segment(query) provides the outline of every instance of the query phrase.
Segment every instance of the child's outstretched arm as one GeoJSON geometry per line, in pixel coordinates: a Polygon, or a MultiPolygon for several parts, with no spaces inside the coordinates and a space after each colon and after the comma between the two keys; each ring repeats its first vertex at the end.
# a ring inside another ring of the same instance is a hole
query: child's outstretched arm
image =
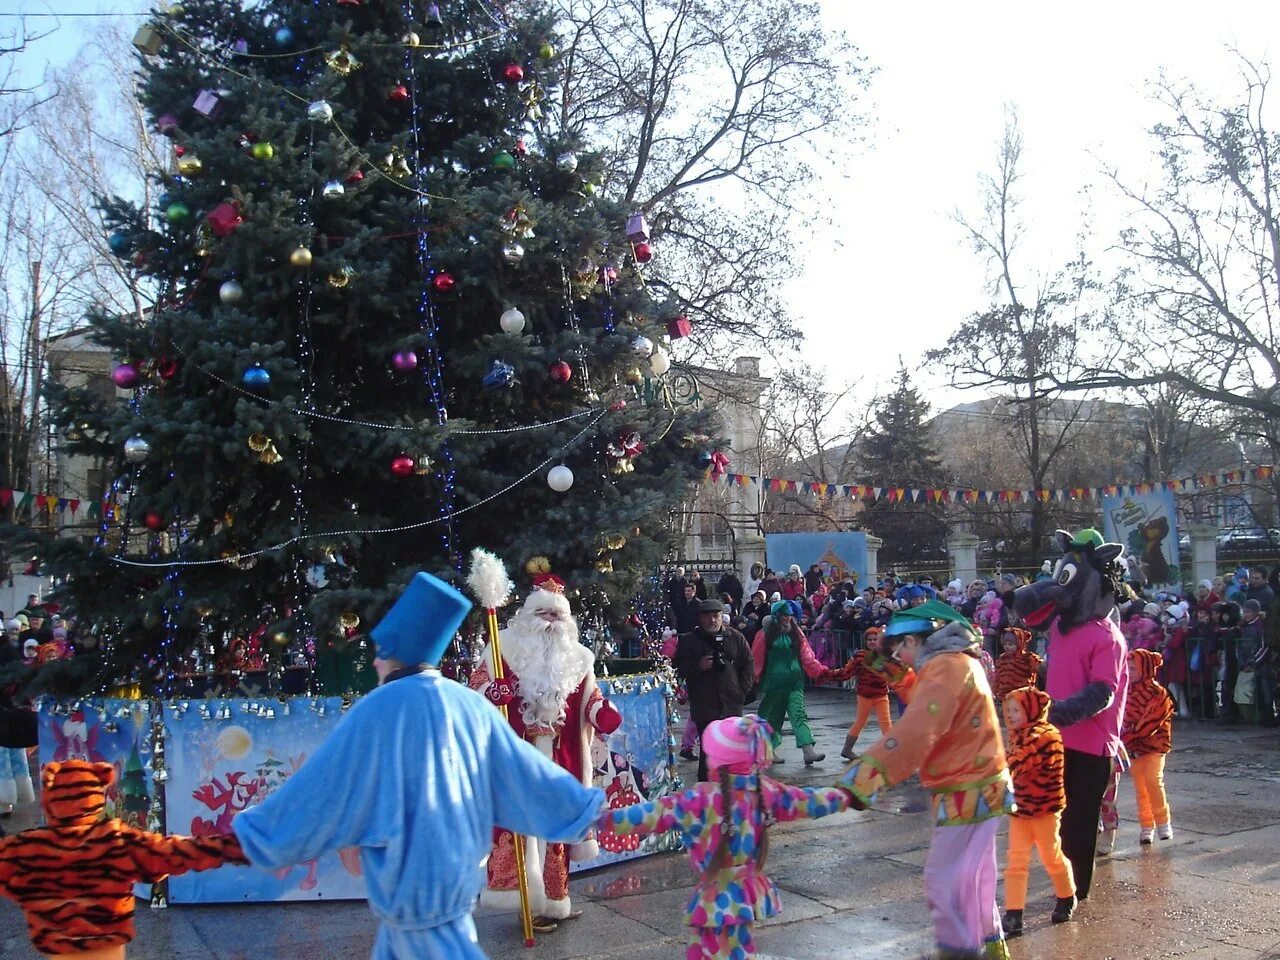
{"type": "Polygon", "coordinates": [[[641,836],[653,833],[662,833],[682,827],[681,820],[690,821],[694,818],[686,814],[686,808],[679,805],[682,795],[666,795],[657,799],[605,812],[597,821],[596,830],[601,833],[611,833],[622,836],[632,835],[641,836]]]}
{"type": "Polygon", "coordinates": [[[120,836],[128,848],[139,880],[155,882],[166,876],[216,868],[226,863],[244,864],[248,862],[235,835],[231,834],[201,837],[167,836],[124,826],[120,836]]]}
{"type": "Polygon", "coordinates": [[[817,819],[850,809],[865,809],[865,805],[861,804],[847,788],[838,787],[801,788],[767,778],[764,782],[765,800],[774,819],[779,822],[803,819],[817,819]]]}

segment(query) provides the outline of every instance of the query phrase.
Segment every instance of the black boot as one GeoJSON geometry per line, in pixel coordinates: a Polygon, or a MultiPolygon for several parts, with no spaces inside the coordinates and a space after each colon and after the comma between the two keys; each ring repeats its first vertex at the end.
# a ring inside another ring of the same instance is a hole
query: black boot
{"type": "Polygon", "coordinates": [[[1052,923],[1057,924],[1068,922],[1072,919],[1077,903],[1075,896],[1065,898],[1058,898],[1055,905],[1051,918],[1052,923]]]}
{"type": "Polygon", "coordinates": [[[1023,910],[1007,910],[1002,919],[1002,925],[1006,939],[1013,939],[1022,935],[1024,927],[1023,922],[1023,910]]]}

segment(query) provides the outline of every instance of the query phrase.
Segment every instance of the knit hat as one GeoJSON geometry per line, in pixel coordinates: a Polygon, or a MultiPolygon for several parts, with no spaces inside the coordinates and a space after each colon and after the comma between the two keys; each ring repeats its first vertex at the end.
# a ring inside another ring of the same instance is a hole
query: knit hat
{"type": "Polygon", "coordinates": [[[1204,579],[1198,582],[1198,587],[1210,590],[1213,588],[1213,584],[1211,580],[1207,579],[1204,579]]]}
{"type": "Polygon", "coordinates": [[[39,646],[38,642],[33,636],[24,642],[23,653],[24,658],[33,658],[36,656],[39,646]]]}
{"type": "Polygon", "coordinates": [[[423,664],[437,664],[452,641],[472,605],[466,597],[450,585],[429,574],[420,572],[414,576],[392,608],[369,634],[376,646],[376,657],[385,660],[393,659],[408,666],[423,664]]]}
{"type": "Polygon", "coordinates": [[[6,624],[6,630],[10,632],[19,632],[23,629],[21,621],[14,619],[10,619],[6,624]]]}
{"type": "Polygon", "coordinates": [[[1010,573],[1005,573],[1000,577],[1000,581],[1012,585],[1016,584],[1017,579],[1015,575],[1010,573]]]}
{"type": "Polygon", "coordinates": [[[1175,621],[1179,621],[1188,617],[1189,613],[1188,605],[1184,600],[1172,605],[1167,612],[1170,617],[1175,621]]]}
{"type": "Polygon", "coordinates": [[[702,736],[701,745],[709,768],[725,768],[736,774],[747,774],[767,766],[772,762],[773,752],[771,744],[772,730],[767,722],[754,714],[740,717],[730,717],[714,721],[706,727],[702,736]]]}
{"type": "Polygon", "coordinates": [[[802,577],[802,572],[800,566],[797,564],[793,564],[789,566],[788,577],[802,577]]]}
{"type": "Polygon", "coordinates": [[[1159,617],[1163,611],[1157,603],[1150,602],[1144,605],[1143,611],[1144,615],[1155,617],[1159,617]]]}
{"type": "MultiPolygon", "coordinates": [[[[1038,720],[1046,720],[1051,700],[1047,694],[1034,686],[1025,686],[1016,689],[1007,694],[1003,699],[1003,705],[1007,708],[1012,703],[1018,704],[1022,709],[1028,723],[1038,720]]],[[[1009,714],[1005,713],[1006,722],[1009,714]]]]}
{"type": "Polygon", "coordinates": [[[789,601],[779,600],[770,605],[770,614],[775,617],[788,616],[792,616],[792,609],[789,601]]]}
{"type": "Polygon", "coordinates": [[[1261,602],[1256,599],[1248,599],[1244,602],[1242,610],[1247,611],[1258,613],[1262,612],[1261,602]]]}

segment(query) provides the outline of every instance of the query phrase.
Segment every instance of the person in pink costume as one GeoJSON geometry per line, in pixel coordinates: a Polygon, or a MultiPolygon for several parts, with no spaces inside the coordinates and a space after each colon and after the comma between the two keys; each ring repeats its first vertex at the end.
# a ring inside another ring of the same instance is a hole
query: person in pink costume
{"type": "Polygon", "coordinates": [[[850,792],[836,787],[803,789],[781,783],[762,774],[772,761],[771,731],[767,723],[754,715],[715,720],[704,730],[703,743],[712,779],[685,792],[611,811],[598,820],[597,832],[630,836],[679,830],[699,879],[685,912],[692,932],[684,960],[743,960],[757,956],[753,938],[754,923],[780,914],[781,902],[777,887],[764,872],[769,847],[768,825],[773,822],[821,818],[859,805],[850,792]]]}

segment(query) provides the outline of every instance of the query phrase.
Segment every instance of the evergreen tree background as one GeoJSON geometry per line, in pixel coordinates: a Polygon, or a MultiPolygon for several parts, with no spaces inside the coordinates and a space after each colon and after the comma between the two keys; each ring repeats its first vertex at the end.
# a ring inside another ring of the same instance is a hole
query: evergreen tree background
{"type": "Polygon", "coordinates": [[[51,545],[46,570],[65,584],[56,595],[98,638],[101,656],[50,665],[45,688],[90,690],[127,678],[166,693],[181,671],[225,663],[230,650],[265,654],[271,673],[309,654],[321,664],[368,659],[362,639],[418,569],[452,577],[473,545],[498,551],[520,584],[527,560],[543,555],[589,610],[620,615],[630,594],[669,547],[668,514],[703,474],[718,426],[713,414],[674,407],[663,398],[661,350],[650,356],[675,308],[650,294],[644,251],[625,236],[629,210],[608,200],[607,157],[584,143],[558,139],[540,119],[539,103],[555,91],[556,25],[546,6],[524,2],[512,19],[486,0],[393,4],[363,0],[272,0],[251,6],[225,0],[190,0],[151,20],[158,48],[140,56],[140,98],[175,146],[174,168],[155,174],[165,190],[157,209],[143,210],[118,197],[103,199],[113,247],[155,285],[156,306],[147,323],[101,313],[90,318],[94,338],[140,374],[131,399],[104,407],[84,391],[58,390],[51,399],[71,452],[112,458],[119,509],[91,550],[66,540],[51,545]],[[574,471],[573,488],[557,494],[545,479],[550,466],[562,463],[574,471]],[[503,333],[498,319],[513,306],[527,319],[522,333],[503,333]],[[131,462],[122,454],[132,437],[149,444],[147,456],[131,462]],[[638,457],[619,456],[625,439],[637,436],[646,446],[638,457]]]}
{"type": "MultiPolygon", "coordinates": [[[[948,472],[932,448],[927,424],[930,411],[929,404],[912,384],[904,365],[899,367],[893,390],[876,409],[875,420],[861,446],[861,471],[870,486],[925,488],[947,486],[948,472]]],[[[907,501],[895,502],[883,497],[868,505],[862,516],[863,528],[885,541],[880,553],[881,564],[909,563],[920,558],[939,556],[947,533],[940,505],[907,501]]]]}

